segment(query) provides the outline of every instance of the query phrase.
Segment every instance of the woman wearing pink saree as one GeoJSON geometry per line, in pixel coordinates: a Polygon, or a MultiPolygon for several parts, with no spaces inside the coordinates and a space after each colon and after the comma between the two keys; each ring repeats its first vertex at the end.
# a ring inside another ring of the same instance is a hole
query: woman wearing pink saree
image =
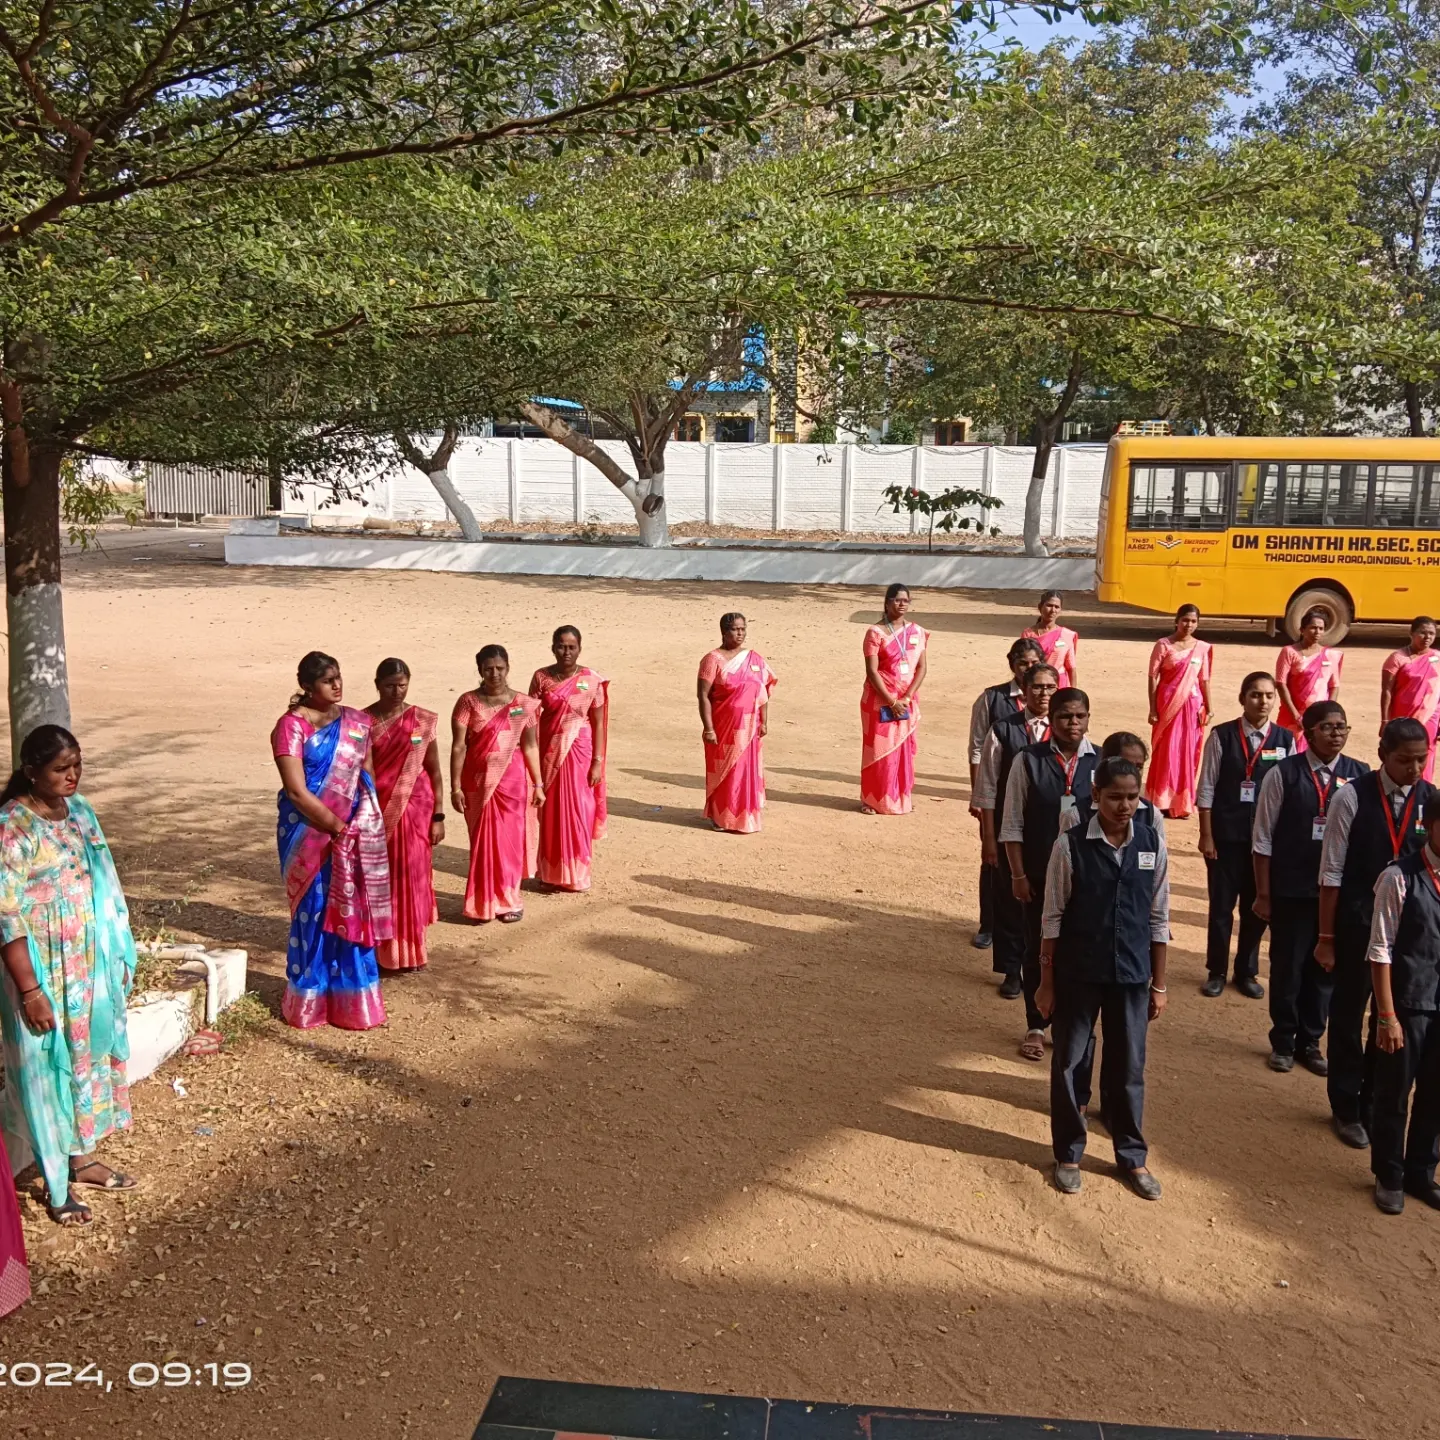
{"type": "Polygon", "coordinates": [[[1021,638],[1034,639],[1042,646],[1046,663],[1055,667],[1060,676],[1061,688],[1078,688],[1078,634],[1060,624],[1060,618],[1063,611],[1063,598],[1058,591],[1048,590],[1039,597],[1037,621],[1022,632],[1021,638]]]}
{"type": "Polygon", "coordinates": [[[896,583],[887,588],[882,623],[868,628],[862,645],[867,679],[861,696],[862,756],[860,783],[863,814],[903,815],[911,812],[919,710],[918,695],[927,671],[928,632],[905,618],[912,601],[907,586],[896,583]]]}
{"type": "Polygon", "coordinates": [[[433,880],[433,847],[444,839],[444,814],[439,802],[443,792],[437,738],[438,715],[406,702],[411,671],[402,659],[388,658],[381,662],[374,677],[380,700],[366,708],[373,720],[372,748],[377,794],[383,816],[390,867],[395,936],[377,946],[377,960],[382,971],[414,970],[426,967],[426,928],[438,919],[433,880]]]}
{"type": "Polygon", "coordinates": [[[1174,632],[1154,645],[1149,668],[1150,722],[1152,726],[1152,758],[1145,785],[1145,798],[1168,818],[1187,818],[1194,806],[1199,765],[1211,706],[1209,687],[1213,655],[1211,645],[1195,637],[1201,617],[1197,607],[1188,603],[1177,612],[1174,632]]]}
{"type": "Polygon", "coordinates": [[[1427,616],[1419,616],[1411,624],[1409,646],[1390,654],[1382,667],[1381,732],[1391,718],[1414,718],[1424,726],[1431,744],[1423,778],[1433,783],[1435,770],[1437,730],[1440,726],[1440,653],[1435,647],[1437,628],[1436,621],[1427,616]]]}
{"type": "Polygon", "coordinates": [[[1308,749],[1302,719],[1309,706],[1323,700],[1338,700],[1344,655],[1340,650],[1324,646],[1320,641],[1331,620],[1324,610],[1315,609],[1306,614],[1301,623],[1301,638],[1299,644],[1283,646],[1274,669],[1281,707],[1277,721],[1295,734],[1297,752],[1308,749]]]}
{"type": "Polygon", "coordinates": [[[705,813],[717,830],[746,835],[760,830],[765,797],[762,743],[768,729],[768,702],[777,680],[761,653],[746,646],[747,622],[743,615],[733,611],[720,618],[722,645],[702,658],[696,683],[705,757],[705,813]]]}
{"type": "Polygon", "coordinates": [[[479,922],[517,923],[523,917],[522,881],[534,872],[534,830],[528,820],[528,811],[544,804],[536,736],[539,702],[510,688],[508,654],[501,645],[484,646],[475,657],[482,684],[461,696],[453,711],[451,766],[452,807],[465,816],[469,833],[470,853],[463,913],[479,922]]]}
{"type": "Polygon", "coordinates": [[[579,663],[582,642],[579,629],[565,624],[555,631],[551,641],[555,664],[535,671],[528,693],[539,702],[540,773],[547,802],[539,813],[537,874],[541,883],[564,891],[581,892],[590,889],[593,842],[604,837],[606,826],[605,768],[608,736],[608,681],[579,663]]]}

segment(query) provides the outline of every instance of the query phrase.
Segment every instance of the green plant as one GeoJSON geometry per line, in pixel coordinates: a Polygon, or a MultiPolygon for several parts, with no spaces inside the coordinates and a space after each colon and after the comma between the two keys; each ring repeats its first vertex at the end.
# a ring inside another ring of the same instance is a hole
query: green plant
{"type": "Polygon", "coordinates": [[[269,1024],[274,1017],[256,992],[247,991],[219,1014],[213,1028],[219,1033],[225,1046],[229,1047],[249,1038],[269,1024]]]}
{"type": "MultiPolygon", "coordinates": [[[[897,515],[903,510],[911,514],[920,513],[929,517],[927,548],[933,548],[933,535],[937,528],[948,533],[958,530],[974,530],[979,534],[987,533],[980,517],[957,514],[961,510],[975,508],[988,510],[1000,507],[1003,503],[1000,499],[972,489],[953,487],[934,496],[916,487],[896,484],[885,488],[883,498],[897,515]]],[[[999,534],[999,526],[991,526],[988,533],[994,535],[999,534]]]]}

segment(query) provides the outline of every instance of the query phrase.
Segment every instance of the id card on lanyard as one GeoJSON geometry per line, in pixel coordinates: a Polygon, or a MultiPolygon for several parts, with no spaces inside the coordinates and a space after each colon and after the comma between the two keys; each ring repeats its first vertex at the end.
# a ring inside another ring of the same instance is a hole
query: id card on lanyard
{"type": "Polygon", "coordinates": [[[907,623],[897,632],[892,628],[890,638],[896,645],[899,657],[897,668],[898,674],[902,677],[910,677],[912,670],[906,647],[906,638],[911,626],[907,623]]]}
{"type": "Polygon", "coordinates": [[[1315,769],[1310,769],[1309,774],[1319,801],[1319,812],[1312,822],[1312,842],[1322,843],[1324,839],[1326,824],[1326,813],[1329,799],[1338,782],[1338,776],[1333,772],[1327,786],[1322,788],[1316,776],[1315,769]]]}
{"type": "Polygon", "coordinates": [[[1252,804],[1256,802],[1258,783],[1253,780],[1253,774],[1257,763],[1264,751],[1265,736],[1262,737],[1254,752],[1251,752],[1245,734],[1243,721],[1237,721],[1237,731],[1241,740],[1242,750],[1246,757],[1245,776],[1240,785],[1240,793],[1239,798],[1241,803],[1252,804]]]}
{"type": "Polygon", "coordinates": [[[1073,791],[1074,780],[1080,757],[1078,750],[1067,765],[1059,750],[1053,750],[1052,753],[1062,773],[1065,788],[1061,799],[1060,812],[1062,817],[1073,814],[1078,807],[1073,791]]]}

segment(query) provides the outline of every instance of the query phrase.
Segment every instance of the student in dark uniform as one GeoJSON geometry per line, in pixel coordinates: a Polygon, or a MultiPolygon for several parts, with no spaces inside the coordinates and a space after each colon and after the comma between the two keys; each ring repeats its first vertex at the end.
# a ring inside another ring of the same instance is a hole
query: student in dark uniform
{"type": "Polygon", "coordinates": [[[1379,747],[1380,767],[1373,775],[1343,788],[1331,801],[1321,853],[1317,963],[1333,977],[1327,1044],[1327,1086],[1336,1136],[1355,1149],[1366,1147],[1374,1051],[1373,1022],[1368,1046],[1365,1033],[1366,1010],[1371,998],[1370,968],[1367,960],[1376,883],[1386,866],[1420,849],[1424,838],[1423,814],[1435,789],[1422,778],[1429,752],[1428,734],[1419,720],[1394,718],[1384,726],[1379,747]]]}
{"type": "Polygon", "coordinates": [[[1054,844],[1046,878],[1040,985],[1035,1002],[1042,1014],[1053,1017],[1054,1042],[1050,1094],[1055,1186],[1066,1194],[1081,1189],[1080,1163],[1085,1149],[1088,1125],[1076,1092],[1077,1076],[1086,1064],[1098,1018],[1103,1032],[1101,1087],[1118,1169],[1128,1184],[1145,1199],[1159,1200],[1162,1186],[1147,1168],[1148,1148],[1142,1134],[1147,1028],[1165,1008],[1169,905],[1168,862],[1164,841],[1153,828],[1135,819],[1140,799],[1140,774],[1129,761],[1104,760],[1093,775],[1094,814],[1083,830],[1075,825],[1054,844]]]}
{"type": "MultiPolygon", "coordinates": [[[[1147,742],[1132,732],[1112,732],[1104,739],[1098,753],[1098,761],[1114,758],[1124,759],[1134,765],[1144,781],[1144,770],[1149,758],[1149,748],[1147,742]]],[[[1079,799],[1073,816],[1062,816],[1060,830],[1062,834],[1074,824],[1087,825],[1094,812],[1093,789],[1090,796],[1079,799]]],[[[1150,801],[1144,798],[1143,793],[1135,819],[1153,827],[1161,836],[1165,837],[1165,818],[1162,812],[1156,810],[1150,801]]]]}
{"type": "Polygon", "coordinates": [[[1270,1069],[1283,1073],[1292,1071],[1296,1057],[1316,1075],[1326,1076],[1329,1067],[1320,1047],[1329,1012],[1331,979],[1314,958],[1319,929],[1319,876],[1321,853],[1330,805],[1338,791],[1370,771],[1368,766],[1341,754],[1350,730],[1341,704],[1324,699],[1308,706],[1302,719],[1308,749],[1277,764],[1260,784],[1252,835],[1257,917],[1270,923],[1270,1069]]]}
{"type": "Polygon", "coordinates": [[[1258,980],[1259,950],[1267,925],[1253,910],[1256,895],[1251,843],[1259,789],[1267,773],[1296,750],[1292,732],[1271,722],[1278,698],[1277,684],[1270,673],[1257,670],[1246,677],[1240,689],[1241,717],[1213,728],[1204,747],[1197,791],[1201,852],[1206,861],[1208,900],[1207,978],[1200,993],[1213,998],[1222,995],[1230,960],[1230,947],[1237,901],[1239,906],[1239,939],[1234,961],[1234,984],[1247,998],[1263,999],[1265,990],[1258,980]]]}
{"type": "MultiPolygon", "coordinates": [[[[1044,652],[1037,641],[1022,638],[1013,642],[1006,657],[1013,676],[1009,683],[987,687],[977,698],[972,707],[969,732],[969,772],[971,792],[970,814],[978,823],[981,818],[981,811],[974,797],[986,737],[994,723],[1020,712],[1024,707],[1023,676],[1032,666],[1044,662],[1044,652]]],[[[972,941],[973,948],[990,949],[993,939],[993,892],[995,867],[982,862],[979,887],[980,903],[979,929],[972,941]]]]}
{"type": "Polygon", "coordinates": [[[1370,943],[1368,952],[1378,1023],[1374,1083],[1371,1159],[1377,1207],[1389,1214],[1401,1213],[1407,1193],[1440,1210],[1440,1190],[1434,1179],[1440,1152],[1440,798],[1432,792],[1424,810],[1425,844],[1386,869],[1377,883],[1370,943]],[[1412,1088],[1414,1093],[1407,1135],[1406,1118],[1412,1088]]]}
{"type": "Polygon", "coordinates": [[[1022,992],[1024,945],[1023,915],[1014,894],[1006,855],[997,838],[1004,814],[1005,792],[1014,759],[1030,744],[1048,740],[1050,734],[1049,705],[1058,688],[1058,671],[1047,663],[1030,667],[1024,678],[1025,709],[994,724],[985,740],[973,799],[981,811],[983,863],[996,867],[994,891],[994,970],[1004,976],[999,992],[1004,999],[1018,998],[1022,992]]]}
{"type": "Polygon", "coordinates": [[[1036,1010],[1034,999],[1040,980],[1040,947],[1045,878],[1051,853],[1063,822],[1091,792],[1091,779],[1098,759],[1086,736],[1090,715],[1088,695],[1077,689],[1060,689],[1050,701],[1051,738],[1028,747],[1014,760],[1008,779],[998,840],[1005,850],[1013,895],[1022,907],[1025,941],[1022,975],[1027,1029],[1020,1045],[1021,1057],[1038,1062],[1044,1060],[1045,1018],[1036,1010]]]}

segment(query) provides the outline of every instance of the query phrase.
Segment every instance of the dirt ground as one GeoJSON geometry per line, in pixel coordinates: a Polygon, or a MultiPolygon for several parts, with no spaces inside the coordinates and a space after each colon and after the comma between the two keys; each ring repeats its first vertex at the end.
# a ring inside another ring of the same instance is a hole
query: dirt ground
{"type": "MultiPolygon", "coordinates": [[[[1047,1069],[1019,1059],[1020,1007],[996,997],[988,955],[973,950],[978,842],[966,809],[964,727],[974,693],[1004,674],[1003,650],[1030,615],[1028,596],[919,592],[916,616],[933,631],[914,816],[881,820],[857,812],[859,641],[880,597],[846,590],[224,569],[213,532],[127,536],[68,566],[69,647],[87,780],[143,923],[251,949],[254,986],[276,1007],[287,921],[274,852],[274,773],[266,742],[302,651],[320,646],[343,659],[350,703],[369,703],[374,663],[396,653],[414,668],[413,699],[443,712],[470,683],[480,643],[507,642],[523,684],[561,621],[584,629],[586,661],[613,679],[611,826],[588,897],[532,896],[521,926],[462,925],[463,826],[436,853],[441,912],[428,972],[386,984],[389,1027],[363,1035],[267,1028],[232,1054],[175,1062],[134,1091],[135,1130],[104,1153],[145,1179],[132,1197],[99,1196],[91,1232],[59,1235],[31,1191],[24,1204],[37,1298],[0,1328],[0,1361],[96,1363],[114,1388],[0,1389],[0,1434],[32,1436],[467,1436],[498,1373],[833,1400],[1355,1437],[1438,1436],[1440,1217],[1419,1205],[1386,1219],[1370,1203],[1367,1161],[1330,1136],[1322,1080],[1267,1071],[1264,1003],[1202,999],[1204,879],[1193,822],[1174,825],[1172,1007],[1152,1033],[1147,1128],[1164,1202],[1137,1200],[1112,1175],[1107,1141],[1093,1138],[1081,1197],[1063,1198],[1048,1185],[1047,1069]],[[771,805],[759,837],[723,837],[701,824],[702,768],[691,677],[723,610],[739,607],[779,676],[767,753],[771,805]],[[131,1363],[249,1363],[249,1388],[129,1389],[131,1363]]],[[[1146,656],[1161,621],[1083,602],[1072,606],[1096,733],[1144,726],[1146,656]]],[[[1379,668],[1395,632],[1360,633],[1346,648],[1357,755],[1373,753],[1379,668]]],[[[1222,714],[1243,675],[1275,655],[1254,626],[1213,624],[1222,714]]]]}

